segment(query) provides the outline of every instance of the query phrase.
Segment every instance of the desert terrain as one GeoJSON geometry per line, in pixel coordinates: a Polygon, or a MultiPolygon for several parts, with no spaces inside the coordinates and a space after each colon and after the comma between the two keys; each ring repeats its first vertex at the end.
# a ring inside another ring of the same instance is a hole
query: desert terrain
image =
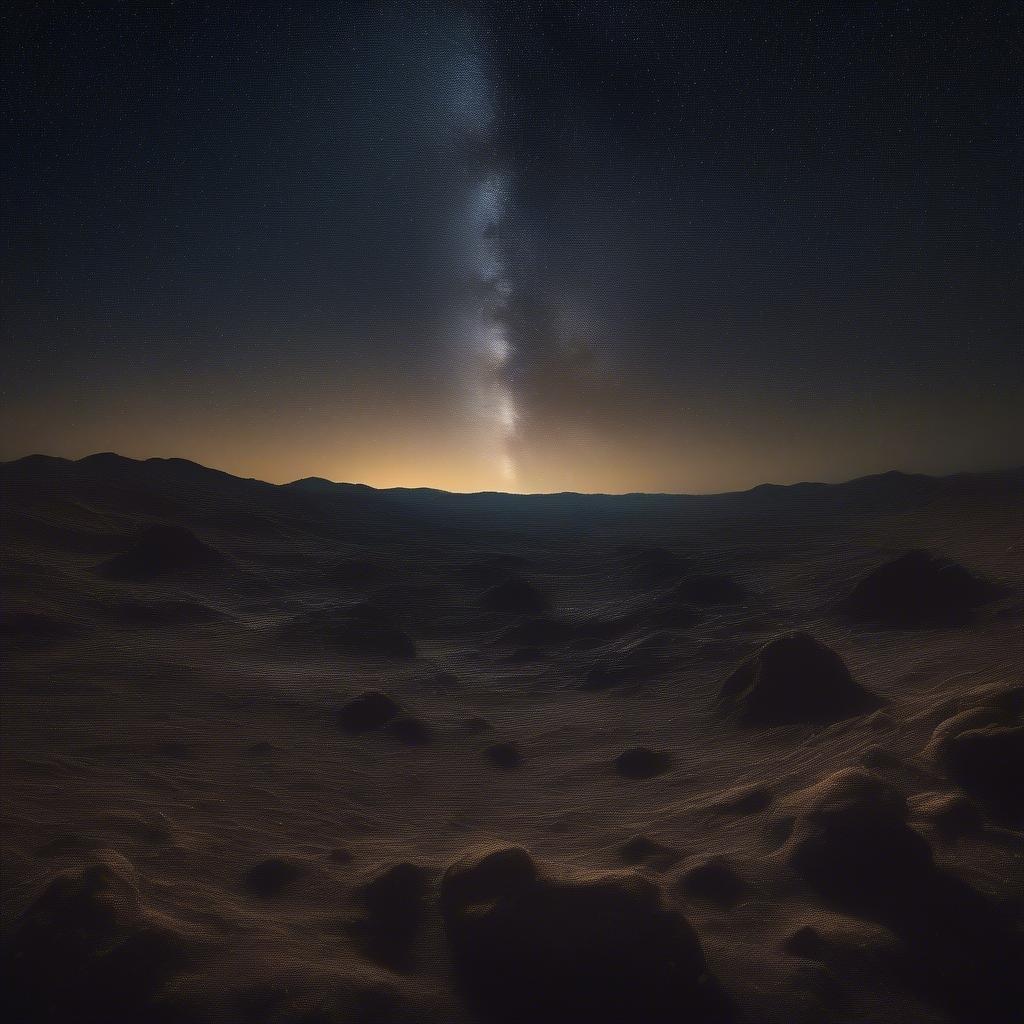
{"type": "Polygon", "coordinates": [[[0,466],[3,514],[3,999],[17,1021],[308,1024],[334,1022],[1006,1022],[1020,1020],[1024,910],[1024,471],[930,478],[892,473],[839,485],[766,486],[730,495],[523,496],[373,489],[312,479],[281,486],[240,479],[180,460],[133,461],[106,453],[75,462],[38,455],[0,466]]]}

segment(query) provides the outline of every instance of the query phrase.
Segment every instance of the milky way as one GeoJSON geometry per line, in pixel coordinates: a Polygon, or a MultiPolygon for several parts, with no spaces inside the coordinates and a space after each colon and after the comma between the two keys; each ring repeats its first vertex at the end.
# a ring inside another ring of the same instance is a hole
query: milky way
{"type": "Polygon", "coordinates": [[[469,403],[490,453],[506,485],[517,481],[516,443],[521,412],[512,371],[514,351],[507,321],[507,310],[516,288],[502,241],[504,224],[509,219],[513,185],[511,169],[500,159],[501,126],[496,119],[492,82],[482,47],[471,43],[465,46],[460,63],[453,67],[450,96],[453,139],[462,156],[464,187],[454,210],[462,259],[455,262],[465,276],[453,320],[458,329],[457,349],[464,354],[469,403]]]}

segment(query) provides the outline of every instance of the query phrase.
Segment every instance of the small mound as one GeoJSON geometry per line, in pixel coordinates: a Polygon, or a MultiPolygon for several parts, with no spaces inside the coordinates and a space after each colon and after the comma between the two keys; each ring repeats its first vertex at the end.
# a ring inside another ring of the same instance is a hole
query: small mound
{"type": "Polygon", "coordinates": [[[802,807],[786,851],[787,862],[817,891],[852,910],[878,910],[899,898],[902,891],[933,871],[931,851],[926,842],[906,824],[907,804],[901,794],[883,780],[865,769],[847,769],[794,796],[792,801],[802,807]]]}
{"type": "Polygon", "coordinates": [[[987,725],[981,727],[964,729],[942,739],[937,746],[938,759],[949,775],[967,789],[995,805],[998,809],[1014,816],[1024,813],[1024,725],[987,725]]]}
{"type": "Polygon", "coordinates": [[[185,527],[166,525],[153,525],[145,529],[130,548],[98,566],[96,571],[106,579],[144,582],[162,575],[184,573],[227,566],[229,560],[219,551],[203,542],[185,527]]]}
{"type": "Polygon", "coordinates": [[[423,915],[423,903],[428,887],[427,875],[423,868],[411,863],[398,863],[385,870],[357,890],[357,898],[365,909],[365,916],[353,924],[353,932],[361,941],[368,956],[393,970],[406,971],[412,969],[412,949],[423,915]]]}
{"type": "Polygon", "coordinates": [[[948,1008],[954,1021],[1008,1022],[1019,1020],[1019,1008],[1024,995],[1020,969],[1024,956],[1021,937],[1010,915],[959,878],[935,867],[928,843],[906,824],[907,806],[901,795],[878,777],[862,769],[847,769],[792,798],[803,809],[785,853],[789,863],[818,894],[854,915],[879,921],[899,937],[908,981],[930,999],[948,1008]]]}
{"type": "Polygon", "coordinates": [[[1005,593],[1005,588],[979,579],[959,564],[935,556],[924,550],[913,550],[874,570],[857,584],[847,599],[841,603],[841,609],[856,619],[904,628],[965,625],[970,621],[974,610],[997,599],[1005,593]]]}
{"type": "Polygon", "coordinates": [[[399,713],[399,706],[386,694],[376,691],[368,691],[354,698],[339,709],[337,713],[338,724],[346,731],[353,733],[364,732],[382,727],[399,713]]]}
{"type": "Polygon", "coordinates": [[[47,858],[61,856],[71,853],[87,851],[94,849],[99,845],[93,837],[74,831],[68,831],[60,834],[36,848],[34,852],[37,857],[47,858]]]}
{"type": "Polygon", "coordinates": [[[719,708],[746,724],[772,725],[802,722],[818,723],[834,721],[867,711],[879,705],[879,699],[861,687],[852,677],[839,655],[805,633],[792,633],[770,642],[741,664],[725,682],[719,694],[719,708]]]}
{"type": "Polygon", "coordinates": [[[119,624],[139,628],[156,628],[177,626],[200,625],[222,620],[224,616],[219,612],[198,602],[172,600],[162,601],[140,601],[130,600],[119,603],[112,608],[113,616],[119,624]]]}
{"type": "Polygon", "coordinates": [[[666,846],[646,836],[638,835],[633,837],[619,847],[618,854],[623,863],[631,866],[642,865],[656,871],[663,871],[667,870],[679,861],[681,854],[676,850],[666,846]]]}
{"type": "Polygon", "coordinates": [[[517,644],[533,648],[565,643],[574,638],[576,633],[573,627],[570,623],[544,616],[528,618],[509,629],[505,635],[507,639],[517,644]]]}
{"type": "Polygon", "coordinates": [[[721,907],[732,907],[737,903],[747,888],[746,884],[735,871],[728,859],[720,855],[697,858],[686,866],[680,876],[679,884],[683,891],[690,897],[709,901],[721,907]]]}
{"type": "Polygon", "coordinates": [[[296,615],[281,626],[280,635],[284,642],[310,648],[327,647],[349,655],[403,659],[415,658],[416,652],[415,643],[403,630],[392,624],[388,615],[374,606],[363,602],[352,605],[328,607],[296,615]]]}
{"type": "Polygon", "coordinates": [[[795,929],[785,938],[784,949],[789,955],[825,963],[836,962],[893,962],[898,955],[899,940],[893,932],[879,924],[828,912],[821,912],[795,929]]]}
{"type": "Polygon", "coordinates": [[[767,785],[759,784],[746,785],[724,792],[712,802],[710,806],[712,810],[724,815],[744,816],[756,814],[766,809],[771,805],[773,797],[771,789],[767,785]]]}
{"type": "Polygon", "coordinates": [[[490,610],[511,614],[540,614],[547,606],[547,601],[543,594],[534,585],[519,577],[514,577],[488,590],[482,595],[481,603],[490,610]]]}
{"type": "Polygon", "coordinates": [[[931,823],[944,838],[952,839],[979,833],[983,827],[983,819],[979,808],[972,801],[960,794],[930,792],[916,795],[910,799],[910,806],[915,817],[931,823]]]}
{"type": "Polygon", "coordinates": [[[541,871],[524,849],[500,847],[469,856],[448,869],[441,884],[441,907],[459,980],[474,1010],[486,1021],[508,1024],[529,1021],[544,1024],[603,1024],[728,1021],[732,1015],[708,972],[697,936],[683,916],[665,907],[657,885],[633,872],[563,877],[541,871]]]}
{"type": "Polygon", "coordinates": [[[496,767],[505,770],[512,770],[517,768],[522,764],[523,758],[518,744],[512,741],[495,743],[485,748],[484,753],[486,760],[496,767]]]}
{"type": "Polygon", "coordinates": [[[333,582],[345,586],[357,586],[371,583],[378,579],[382,573],[381,567],[370,561],[363,559],[347,559],[326,568],[325,575],[333,582]]]}
{"type": "Polygon", "coordinates": [[[407,746],[422,746],[430,744],[433,740],[433,732],[429,725],[419,718],[403,715],[388,722],[385,727],[386,732],[407,746]]]}
{"type": "Polygon", "coordinates": [[[745,588],[727,576],[717,575],[694,575],[683,580],[672,594],[674,600],[686,604],[701,606],[727,605],[741,603],[748,597],[745,588]]]}
{"type": "Polygon", "coordinates": [[[74,635],[76,630],[73,624],[42,612],[23,610],[0,610],[0,637],[12,643],[45,643],[62,640],[74,635]]]}
{"type": "Polygon", "coordinates": [[[678,603],[672,602],[657,606],[644,613],[641,617],[642,624],[650,627],[680,630],[690,629],[701,621],[703,616],[699,609],[688,603],[678,603]]]}
{"type": "Polygon", "coordinates": [[[616,772],[624,778],[635,779],[648,779],[664,773],[671,768],[671,757],[667,752],[653,750],[646,747],[635,747],[625,751],[616,758],[614,764],[616,772]]]}
{"type": "Polygon", "coordinates": [[[248,869],[244,878],[245,888],[259,897],[268,898],[278,895],[290,884],[302,875],[303,871],[300,865],[293,861],[282,857],[272,857],[257,863],[248,869]]]}
{"type": "Polygon", "coordinates": [[[655,547],[638,550],[627,555],[626,563],[645,579],[651,582],[660,582],[679,577],[693,567],[692,560],[665,548],[655,547]]]}
{"type": "Polygon", "coordinates": [[[584,678],[581,689],[588,691],[597,691],[622,686],[638,686],[657,678],[670,667],[677,654],[677,642],[671,635],[664,632],[657,632],[626,643],[590,668],[584,678]]]}

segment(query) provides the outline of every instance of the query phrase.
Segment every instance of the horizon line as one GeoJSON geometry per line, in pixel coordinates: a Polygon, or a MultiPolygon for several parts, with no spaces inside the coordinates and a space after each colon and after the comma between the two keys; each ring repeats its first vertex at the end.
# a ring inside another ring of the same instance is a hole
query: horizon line
{"type": "Polygon", "coordinates": [[[835,481],[801,480],[790,483],[763,482],[735,490],[698,492],[660,491],[591,492],[569,490],[524,492],[493,490],[458,491],[426,485],[379,487],[362,482],[333,480],[319,475],[310,475],[278,483],[251,476],[243,476],[180,456],[150,456],[146,458],[132,458],[110,450],[91,453],[76,459],[39,452],[32,452],[12,459],[0,461],[0,466],[8,466],[32,460],[44,460],[75,464],[106,457],[137,464],[178,462],[243,481],[250,481],[272,487],[292,487],[303,483],[318,482],[335,487],[357,488],[381,492],[407,492],[426,491],[441,494],[466,497],[492,495],[523,498],[569,496],[602,498],[647,497],[715,497],[745,494],[764,488],[839,487],[865,480],[887,477],[921,478],[931,480],[945,480],[961,477],[1024,473],[1024,464],[1012,464],[984,470],[960,470],[939,474],[915,472],[894,468],[835,481]]]}

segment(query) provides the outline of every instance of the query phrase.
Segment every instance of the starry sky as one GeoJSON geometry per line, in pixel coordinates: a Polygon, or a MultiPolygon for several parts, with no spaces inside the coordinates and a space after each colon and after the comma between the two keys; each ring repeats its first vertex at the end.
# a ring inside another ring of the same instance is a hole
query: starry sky
{"type": "Polygon", "coordinates": [[[13,3],[1,17],[7,52],[0,73],[9,145],[2,165],[0,459],[37,452],[74,457],[109,449],[132,457],[175,456],[276,482],[312,475],[376,485],[524,491],[725,491],[768,481],[839,480],[891,468],[938,473],[1024,464],[1024,13],[1017,2],[803,4],[638,2],[223,3],[13,3]]]}

